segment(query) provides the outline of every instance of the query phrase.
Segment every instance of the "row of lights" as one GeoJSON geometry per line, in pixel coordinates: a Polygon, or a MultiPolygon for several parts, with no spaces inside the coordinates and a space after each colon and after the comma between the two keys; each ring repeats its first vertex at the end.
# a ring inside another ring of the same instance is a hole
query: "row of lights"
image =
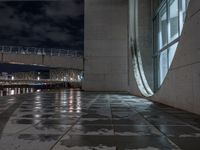
{"type": "MultiPolygon", "coordinates": [[[[81,75],[78,75],[78,81],[81,81],[83,78],[81,75]]],[[[39,71],[38,74],[37,79],[38,81],[41,80],[40,75],[39,77],[40,73],[39,71]]],[[[70,81],[76,81],[76,79],[72,77],[70,77],[70,81]]],[[[60,80],[62,81],[67,81],[67,77],[65,77],[60,80]]],[[[12,75],[11,80],[15,80],[15,77],[13,76],[12,75]]],[[[59,78],[55,79],[58,80],[59,80],[59,78]]]]}

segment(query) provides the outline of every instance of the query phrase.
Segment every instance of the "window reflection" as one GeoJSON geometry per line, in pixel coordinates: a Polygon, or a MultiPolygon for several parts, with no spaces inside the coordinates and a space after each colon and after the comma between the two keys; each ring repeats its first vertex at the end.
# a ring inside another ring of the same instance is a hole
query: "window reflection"
{"type": "Polygon", "coordinates": [[[159,16],[160,14],[160,23],[159,21],[160,25],[160,33],[159,34],[160,38],[159,42],[160,40],[160,48],[164,47],[167,43],[167,16],[166,9],[166,5],[164,5],[161,10],[159,16]]]}
{"type": "Polygon", "coordinates": [[[167,51],[166,50],[162,52],[161,51],[160,60],[159,72],[160,71],[159,77],[160,81],[159,80],[160,84],[163,82],[164,78],[166,75],[168,70],[167,55],[167,51]]]}
{"type": "Polygon", "coordinates": [[[179,25],[178,22],[178,0],[170,0],[169,5],[169,19],[170,35],[169,40],[170,42],[174,40],[178,37],[179,33],[178,26],[179,25]]]}
{"type": "Polygon", "coordinates": [[[168,65],[170,66],[174,57],[176,51],[177,45],[178,47],[178,42],[176,43],[169,48],[169,58],[168,65]]]}
{"type": "Polygon", "coordinates": [[[186,17],[186,8],[188,4],[189,0],[181,0],[180,3],[180,14],[179,12],[180,16],[180,32],[181,32],[183,28],[183,24],[186,17]]]}

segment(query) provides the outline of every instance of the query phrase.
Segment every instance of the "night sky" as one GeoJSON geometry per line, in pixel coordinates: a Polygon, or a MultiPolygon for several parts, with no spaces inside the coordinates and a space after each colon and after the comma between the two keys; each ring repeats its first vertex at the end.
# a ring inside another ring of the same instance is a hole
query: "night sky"
{"type": "MultiPolygon", "coordinates": [[[[83,51],[84,43],[84,0],[49,0],[51,1],[43,0],[32,1],[28,0],[15,0],[11,1],[1,0],[0,3],[0,45],[6,45],[25,46],[47,48],[59,48],[76,50],[83,51]]],[[[9,72],[14,71],[21,71],[29,69],[34,67],[27,66],[23,67],[15,66],[9,67],[5,67],[11,65],[0,64],[0,72],[7,71],[9,72]]]]}
{"type": "Polygon", "coordinates": [[[84,11],[84,0],[69,0],[35,1],[18,1],[14,1],[0,2],[0,44],[3,45],[31,46],[36,47],[61,48],[68,49],[83,50],[84,26],[84,19],[83,15],[84,11]]]}

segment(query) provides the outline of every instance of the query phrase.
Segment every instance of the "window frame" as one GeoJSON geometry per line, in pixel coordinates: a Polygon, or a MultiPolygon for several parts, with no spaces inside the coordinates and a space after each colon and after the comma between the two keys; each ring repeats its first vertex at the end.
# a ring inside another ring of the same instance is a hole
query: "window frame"
{"type": "MultiPolygon", "coordinates": [[[[181,13],[183,13],[182,2],[183,0],[178,0],[177,0],[178,4],[178,28],[178,37],[177,37],[172,40],[170,40],[170,30],[171,32],[170,25],[170,1],[172,0],[163,0],[160,4],[155,13],[152,20],[153,20],[153,56],[152,56],[154,64],[154,91],[158,90],[161,86],[164,81],[164,80],[160,82],[160,65],[163,65],[159,62],[161,54],[165,51],[167,52],[167,66],[169,71],[169,69],[171,64],[173,59],[169,58],[170,49],[173,45],[177,44],[177,46],[180,39],[181,34],[183,27],[181,30],[181,26],[182,28],[185,21],[186,15],[184,18],[180,18],[184,16],[184,15],[181,16],[181,13]],[[167,26],[167,44],[161,47],[161,44],[159,43],[162,43],[160,36],[162,35],[160,27],[160,22],[161,16],[160,18],[160,13],[165,5],[166,7],[167,26]],[[157,39],[156,39],[155,39],[155,34],[157,34],[156,36],[158,36],[157,39]],[[157,31],[158,33],[154,32],[157,31]],[[180,20],[182,19],[183,21],[180,20]],[[157,26],[156,24],[157,22],[157,26]],[[182,26],[181,24],[182,22],[182,26]]],[[[183,1],[185,1],[185,8],[184,12],[186,13],[188,5],[190,0],[185,0],[183,1]]],[[[162,77],[165,79],[166,75],[165,77],[162,77]]]]}

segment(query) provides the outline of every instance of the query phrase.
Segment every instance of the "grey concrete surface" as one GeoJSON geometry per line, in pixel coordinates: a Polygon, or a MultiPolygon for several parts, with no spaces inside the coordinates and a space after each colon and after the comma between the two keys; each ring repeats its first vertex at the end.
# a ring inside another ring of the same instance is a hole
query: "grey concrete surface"
{"type": "Polygon", "coordinates": [[[40,55],[28,54],[24,54],[6,53],[2,53],[1,55],[1,59],[0,61],[4,63],[14,63],[18,64],[35,65],[40,65],[48,67],[66,68],[71,68],[76,69],[83,70],[83,58],[79,57],[63,56],[56,56],[40,55]]]}
{"type": "Polygon", "coordinates": [[[179,110],[144,99],[127,94],[113,93],[83,92],[76,90],[55,90],[53,91],[43,92],[0,98],[0,149],[3,150],[89,150],[93,149],[98,150],[119,150],[132,149],[165,150],[172,149],[195,150],[200,148],[200,117],[196,115],[179,110]],[[8,104],[8,108],[3,107],[8,104]]]}
{"type": "MultiPolygon", "coordinates": [[[[85,62],[84,66],[85,72],[85,79],[83,83],[83,89],[97,91],[128,91],[134,95],[143,96],[138,88],[138,86],[134,76],[133,63],[129,43],[132,43],[128,39],[130,32],[127,27],[129,23],[128,14],[128,1],[120,0],[85,0],[85,62]]],[[[149,99],[195,113],[200,114],[200,68],[199,64],[200,60],[199,42],[200,36],[199,24],[200,10],[200,1],[196,0],[191,0],[188,8],[187,17],[174,60],[165,80],[161,88],[149,99]]],[[[147,2],[139,5],[139,15],[148,15],[148,16],[139,19],[139,33],[144,33],[139,36],[141,55],[143,62],[143,66],[146,77],[152,88],[152,76],[153,72],[152,63],[150,59],[152,51],[146,47],[152,47],[151,43],[150,36],[148,31],[151,31],[149,15],[149,12],[152,13],[157,5],[158,0],[152,3],[143,0],[139,2],[147,2]],[[147,3],[151,5],[152,11],[145,9],[147,7],[147,3]]]]}
{"type": "Polygon", "coordinates": [[[83,89],[90,91],[127,91],[128,87],[128,63],[127,59],[128,47],[128,26],[126,23],[128,20],[128,1],[120,0],[85,0],[85,27],[84,56],[85,60],[84,65],[84,74],[83,89]]]}

